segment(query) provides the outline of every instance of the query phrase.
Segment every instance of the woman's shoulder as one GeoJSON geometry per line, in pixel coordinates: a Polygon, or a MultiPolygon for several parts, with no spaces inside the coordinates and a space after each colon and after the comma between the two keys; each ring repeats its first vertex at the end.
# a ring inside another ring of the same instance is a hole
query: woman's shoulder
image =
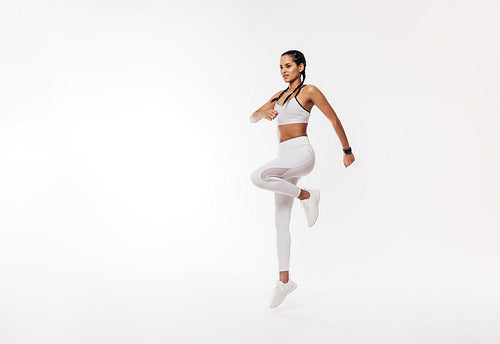
{"type": "Polygon", "coordinates": [[[313,92],[319,90],[314,84],[306,84],[303,86],[303,90],[310,92],[313,92]]]}
{"type": "Polygon", "coordinates": [[[315,85],[311,84],[308,84],[303,87],[303,91],[305,95],[306,95],[308,99],[312,99],[316,98],[322,94],[322,93],[319,88],[315,85]]]}
{"type": "Polygon", "coordinates": [[[308,99],[312,98],[312,97],[318,90],[318,88],[313,84],[304,84],[304,85],[300,90],[300,94],[304,94],[308,99]]]}

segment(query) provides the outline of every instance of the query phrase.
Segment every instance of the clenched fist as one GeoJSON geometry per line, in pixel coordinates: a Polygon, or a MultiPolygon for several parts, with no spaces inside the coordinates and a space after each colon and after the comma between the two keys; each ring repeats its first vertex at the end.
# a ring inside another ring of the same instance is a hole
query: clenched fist
{"type": "Polygon", "coordinates": [[[268,119],[270,121],[274,119],[278,114],[278,112],[274,110],[270,109],[272,110],[269,110],[262,112],[261,118],[263,118],[268,119]]]}
{"type": "Polygon", "coordinates": [[[351,154],[344,154],[344,158],[343,159],[344,165],[346,168],[353,163],[355,159],[353,153],[349,153],[351,154]]]}

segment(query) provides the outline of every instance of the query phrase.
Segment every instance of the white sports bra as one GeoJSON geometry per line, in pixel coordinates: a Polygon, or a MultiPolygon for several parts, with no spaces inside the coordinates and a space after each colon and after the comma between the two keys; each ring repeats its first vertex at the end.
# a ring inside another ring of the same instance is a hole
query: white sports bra
{"type": "Polygon", "coordinates": [[[300,88],[296,95],[293,98],[295,101],[290,100],[282,106],[278,104],[279,97],[275,104],[274,110],[278,111],[277,120],[277,126],[281,125],[295,123],[308,123],[310,112],[303,107],[296,98],[298,94],[302,88],[300,88]]]}

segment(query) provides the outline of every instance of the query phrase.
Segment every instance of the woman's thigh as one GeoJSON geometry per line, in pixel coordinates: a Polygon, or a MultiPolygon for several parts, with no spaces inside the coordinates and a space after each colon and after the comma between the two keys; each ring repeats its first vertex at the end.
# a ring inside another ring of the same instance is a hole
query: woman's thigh
{"type": "Polygon", "coordinates": [[[310,145],[304,145],[302,146],[296,147],[288,151],[278,153],[278,158],[270,162],[268,166],[265,169],[269,174],[270,170],[277,173],[279,177],[286,179],[298,177],[299,178],[308,174],[313,170],[315,163],[315,155],[314,151],[310,145]]]}
{"type": "Polygon", "coordinates": [[[265,180],[270,177],[277,177],[285,180],[291,178],[304,176],[308,174],[313,170],[315,163],[315,155],[314,151],[310,145],[306,145],[302,146],[296,147],[294,149],[283,152],[278,152],[278,157],[270,161],[253,171],[252,176],[252,180],[265,180]]]}

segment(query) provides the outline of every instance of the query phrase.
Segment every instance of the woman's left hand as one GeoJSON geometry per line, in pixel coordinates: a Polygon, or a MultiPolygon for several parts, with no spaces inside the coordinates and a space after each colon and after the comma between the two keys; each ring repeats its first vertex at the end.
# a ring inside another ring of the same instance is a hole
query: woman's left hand
{"type": "Polygon", "coordinates": [[[355,159],[353,153],[349,153],[351,154],[344,154],[344,159],[343,157],[344,163],[344,164],[346,168],[353,163],[355,159]]]}

